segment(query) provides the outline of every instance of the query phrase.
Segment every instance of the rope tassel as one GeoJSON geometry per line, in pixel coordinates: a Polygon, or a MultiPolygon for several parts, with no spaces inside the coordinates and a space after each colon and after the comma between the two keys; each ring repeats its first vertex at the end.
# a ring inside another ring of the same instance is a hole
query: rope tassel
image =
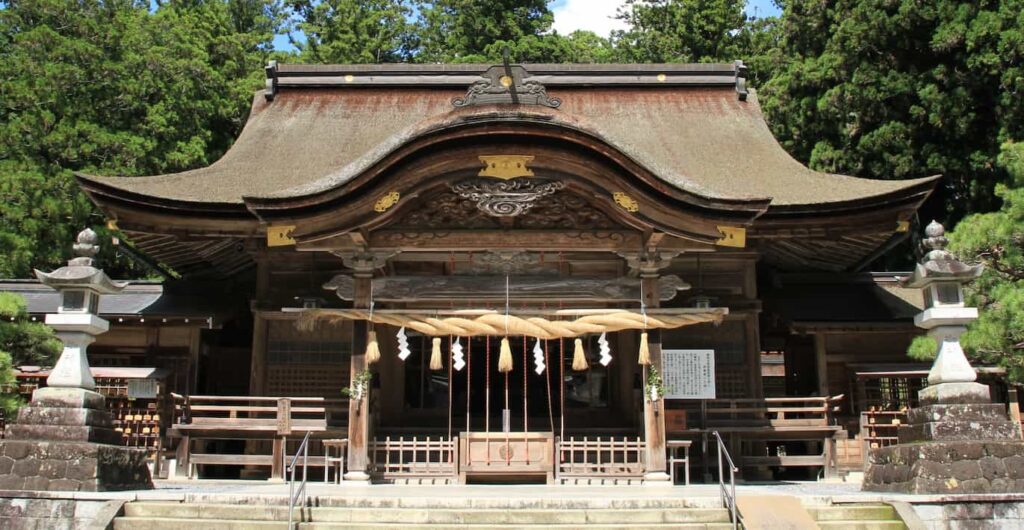
{"type": "Polygon", "coordinates": [[[441,357],[441,338],[435,336],[432,340],[432,349],[429,366],[430,370],[441,370],[443,367],[441,357]]]}
{"type": "Polygon", "coordinates": [[[367,364],[373,364],[379,361],[381,355],[375,331],[368,331],[368,340],[365,353],[366,361],[367,364]]]}
{"type": "Polygon", "coordinates": [[[582,339],[576,337],[574,344],[574,352],[572,365],[572,369],[576,371],[584,371],[590,368],[586,358],[583,346],[582,339]]]}
{"type": "Polygon", "coordinates": [[[513,367],[513,360],[509,341],[507,337],[505,337],[501,340],[498,364],[498,372],[505,373],[511,372],[513,367]]]}
{"type": "Polygon", "coordinates": [[[641,333],[640,338],[638,358],[638,364],[641,365],[646,366],[651,364],[649,347],[648,344],[648,334],[646,331],[641,333]]]}

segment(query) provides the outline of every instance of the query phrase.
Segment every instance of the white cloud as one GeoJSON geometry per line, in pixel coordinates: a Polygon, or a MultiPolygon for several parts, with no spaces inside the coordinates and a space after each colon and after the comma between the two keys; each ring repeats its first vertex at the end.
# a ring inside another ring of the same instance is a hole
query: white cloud
{"type": "Polygon", "coordinates": [[[624,4],[624,0],[563,0],[553,4],[552,9],[554,16],[553,28],[560,34],[567,35],[577,30],[588,30],[606,38],[613,30],[626,29],[626,24],[622,21],[615,18],[618,8],[624,4]]]}

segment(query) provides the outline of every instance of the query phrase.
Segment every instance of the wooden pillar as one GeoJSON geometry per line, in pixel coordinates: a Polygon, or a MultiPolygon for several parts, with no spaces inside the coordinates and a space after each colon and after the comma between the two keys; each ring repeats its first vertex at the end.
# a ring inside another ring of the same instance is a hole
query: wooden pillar
{"type": "MultiPolygon", "coordinates": [[[[616,408],[620,417],[625,418],[631,428],[639,430],[636,395],[634,391],[634,377],[637,367],[637,356],[626,355],[626,352],[631,352],[637,346],[639,334],[631,330],[616,332],[615,350],[617,355],[608,367],[615,372],[617,380],[616,408]]],[[[557,386],[552,390],[557,394],[557,386]]]]}
{"type": "MultiPolygon", "coordinates": [[[[347,470],[343,479],[353,481],[369,481],[368,464],[369,396],[369,386],[360,400],[350,399],[348,421],[348,439],[347,470]]],[[[367,368],[365,352],[367,341],[368,326],[366,321],[357,320],[353,322],[352,351],[350,358],[350,381],[356,381],[358,374],[367,368]]],[[[372,269],[358,268],[354,275],[355,290],[353,304],[355,308],[369,308],[371,295],[372,269]]]]}
{"type": "MultiPolygon", "coordinates": [[[[644,406],[644,427],[647,456],[644,480],[649,483],[656,483],[663,482],[670,485],[670,478],[666,471],[667,467],[666,454],[666,433],[664,412],[665,408],[664,398],[660,397],[656,402],[652,402],[645,390],[643,398],[644,406]]],[[[643,286],[645,304],[647,308],[657,308],[659,303],[657,274],[642,274],[641,279],[643,286]]],[[[659,373],[663,373],[661,339],[661,330],[650,330],[648,334],[648,340],[651,365],[655,367],[659,373]]]]}
{"type": "Polygon", "coordinates": [[[816,333],[814,337],[815,359],[817,375],[818,389],[819,396],[825,397],[829,396],[828,366],[827,364],[826,335],[822,333],[816,333]]]}
{"type": "MultiPolygon", "coordinates": [[[[745,325],[747,365],[749,369],[748,378],[749,389],[746,395],[750,398],[759,399],[764,398],[759,325],[759,313],[751,312],[746,315],[745,325]]],[[[743,294],[746,299],[753,301],[758,299],[757,287],[756,260],[745,261],[743,294]]]]}
{"type": "Polygon", "coordinates": [[[268,322],[262,312],[258,311],[254,311],[253,333],[251,357],[249,392],[251,396],[262,396],[266,391],[266,374],[267,354],[266,350],[268,327],[268,322]]]}
{"type": "Polygon", "coordinates": [[[405,385],[405,363],[394,354],[389,353],[398,351],[396,332],[397,328],[384,325],[376,325],[375,327],[382,352],[385,352],[377,366],[377,370],[382,384],[386,384],[388,391],[382,392],[374,398],[375,405],[373,413],[374,429],[381,426],[397,426],[403,412],[405,385]]]}

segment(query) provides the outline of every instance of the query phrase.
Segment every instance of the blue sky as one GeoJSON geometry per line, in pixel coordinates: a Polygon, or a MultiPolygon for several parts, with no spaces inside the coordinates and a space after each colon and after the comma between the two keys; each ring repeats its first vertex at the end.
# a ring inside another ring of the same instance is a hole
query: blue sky
{"type": "MultiPolygon", "coordinates": [[[[625,3],[623,0],[556,0],[550,5],[555,16],[554,29],[563,34],[567,34],[579,29],[593,31],[599,35],[608,36],[612,30],[624,28],[622,23],[613,18],[619,7],[625,3]]],[[[774,4],[772,0],[747,0],[747,10],[748,14],[760,17],[780,15],[780,11],[774,4]]],[[[285,36],[278,36],[274,41],[276,49],[283,50],[289,50],[293,49],[285,36]]]]}

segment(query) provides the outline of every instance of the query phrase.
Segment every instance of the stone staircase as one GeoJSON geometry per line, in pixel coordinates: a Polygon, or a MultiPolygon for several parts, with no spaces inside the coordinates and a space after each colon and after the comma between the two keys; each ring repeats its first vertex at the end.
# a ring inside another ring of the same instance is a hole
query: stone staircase
{"type": "MultiPolygon", "coordinates": [[[[476,498],[470,499],[432,498],[331,498],[316,499],[318,506],[306,509],[305,521],[299,525],[299,530],[370,529],[502,529],[600,529],[625,528],[641,530],[652,529],[731,529],[728,512],[720,506],[718,498],[617,500],[476,498]]],[[[282,529],[287,528],[288,508],[280,504],[230,504],[213,502],[170,502],[142,501],[126,503],[123,515],[114,520],[114,530],[215,530],[282,529]]]]}
{"type": "MultiPolygon", "coordinates": [[[[304,509],[305,520],[299,526],[299,530],[430,529],[459,529],[536,530],[542,528],[565,529],[703,529],[724,530],[731,529],[728,512],[720,506],[718,497],[664,497],[623,499],[460,497],[330,497],[311,497],[314,506],[304,509]]],[[[288,510],[283,497],[248,497],[237,495],[214,495],[185,502],[169,501],[138,501],[125,504],[124,514],[114,519],[114,530],[210,530],[287,529],[288,510]]],[[[821,529],[882,530],[906,530],[906,526],[892,506],[882,503],[834,504],[827,500],[817,500],[803,506],[821,529]]]]}
{"type": "Polygon", "coordinates": [[[892,506],[880,503],[865,503],[861,504],[818,504],[806,505],[805,508],[821,529],[826,530],[832,529],[867,530],[907,530],[906,526],[892,506]]]}

